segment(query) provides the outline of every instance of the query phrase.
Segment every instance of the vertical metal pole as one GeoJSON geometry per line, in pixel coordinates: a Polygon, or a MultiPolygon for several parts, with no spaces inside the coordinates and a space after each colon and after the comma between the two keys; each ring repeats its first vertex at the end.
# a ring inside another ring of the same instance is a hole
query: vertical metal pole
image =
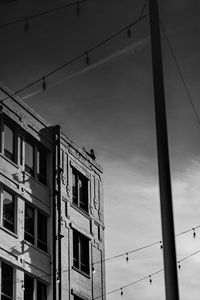
{"type": "Polygon", "coordinates": [[[162,225],[163,247],[165,282],[165,286],[166,300],[178,300],[179,296],[177,272],[176,253],[175,244],[174,229],[173,210],[172,199],[171,184],[168,147],[167,126],[166,115],[164,86],[162,62],[161,45],[160,35],[159,16],[157,0],[149,0],[150,23],[151,33],[152,60],[153,70],[154,97],[155,105],[156,130],[157,138],[158,164],[159,177],[160,193],[161,213],[162,225]]]}
{"type": "Polygon", "coordinates": [[[60,130],[60,126],[58,125],[56,126],[57,130],[57,204],[58,224],[58,233],[57,237],[58,241],[58,274],[59,278],[58,287],[58,299],[61,300],[62,298],[62,264],[61,259],[62,261],[61,245],[61,241],[62,237],[61,232],[61,172],[62,172],[60,163],[61,161],[61,147],[60,130]]]}
{"type": "Polygon", "coordinates": [[[57,149],[56,151],[57,145],[56,143],[57,139],[56,137],[57,131],[55,127],[53,130],[53,177],[52,175],[53,181],[53,199],[52,204],[53,208],[52,215],[52,223],[53,241],[53,299],[56,300],[57,300],[57,287],[56,277],[57,267],[56,269],[57,263],[57,259],[56,234],[56,161],[57,161],[56,157],[57,149]]]}

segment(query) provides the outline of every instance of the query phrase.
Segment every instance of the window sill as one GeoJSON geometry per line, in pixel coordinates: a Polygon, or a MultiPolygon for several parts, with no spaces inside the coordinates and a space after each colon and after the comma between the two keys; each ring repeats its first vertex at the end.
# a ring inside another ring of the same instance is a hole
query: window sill
{"type": "Polygon", "coordinates": [[[0,229],[4,231],[10,235],[11,235],[15,238],[16,238],[17,240],[18,236],[15,232],[13,232],[6,228],[2,226],[0,226],[0,229]]]}
{"type": "Polygon", "coordinates": [[[80,207],[73,203],[70,203],[71,207],[73,208],[79,212],[84,216],[89,219],[91,219],[91,217],[90,217],[88,212],[80,208],[80,207]]]}
{"type": "Polygon", "coordinates": [[[88,274],[82,271],[74,266],[72,266],[72,269],[77,272],[86,277],[89,279],[91,279],[91,276],[88,274]]]}
{"type": "Polygon", "coordinates": [[[50,257],[49,253],[42,250],[33,244],[25,240],[23,241],[24,243],[25,244],[30,247],[31,247],[44,255],[50,258],[50,257]]]}
{"type": "Polygon", "coordinates": [[[0,157],[4,158],[6,161],[10,163],[15,167],[19,169],[19,165],[11,160],[3,154],[1,153],[0,152],[0,157]]]}

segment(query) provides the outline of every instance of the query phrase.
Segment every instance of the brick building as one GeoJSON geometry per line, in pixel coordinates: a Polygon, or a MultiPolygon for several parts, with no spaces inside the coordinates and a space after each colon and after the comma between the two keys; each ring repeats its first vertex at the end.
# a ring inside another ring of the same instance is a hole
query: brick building
{"type": "MultiPolygon", "coordinates": [[[[0,294],[2,300],[70,300],[80,300],[105,299],[104,232],[102,187],[102,169],[95,160],[94,154],[79,148],[61,131],[59,126],[52,126],[16,97],[9,97],[1,104],[0,113],[1,142],[0,147],[0,280],[0,294]]],[[[1,91],[1,99],[5,97],[8,92],[4,87],[1,91]]]]}

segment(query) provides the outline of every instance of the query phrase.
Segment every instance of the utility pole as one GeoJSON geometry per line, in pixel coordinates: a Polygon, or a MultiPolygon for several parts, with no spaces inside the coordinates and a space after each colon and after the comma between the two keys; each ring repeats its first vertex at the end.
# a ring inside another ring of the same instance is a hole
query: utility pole
{"type": "Polygon", "coordinates": [[[158,5],[157,0],[149,0],[150,27],[151,31],[152,64],[153,68],[153,75],[154,95],[155,109],[156,129],[157,141],[158,163],[160,194],[161,217],[162,223],[163,250],[165,282],[165,288],[166,300],[179,300],[179,296],[177,272],[176,252],[175,243],[173,212],[172,198],[170,173],[169,154],[168,148],[167,125],[166,116],[165,99],[163,73],[162,60],[161,48],[160,31],[158,5]]]}

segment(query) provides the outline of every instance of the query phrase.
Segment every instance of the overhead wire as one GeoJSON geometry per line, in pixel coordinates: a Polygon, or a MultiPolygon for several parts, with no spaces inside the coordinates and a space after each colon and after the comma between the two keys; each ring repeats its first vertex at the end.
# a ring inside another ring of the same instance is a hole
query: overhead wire
{"type": "MultiPolygon", "coordinates": [[[[129,51],[132,54],[146,45],[149,41],[149,37],[147,37],[143,39],[135,43],[134,43],[127,47],[121,50],[115,52],[89,65],[84,68],[71,73],[65,77],[48,84],[47,89],[49,89],[61,84],[66,81],[82,75],[92,70],[96,69],[96,68],[105,64],[123,55],[126,55],[129,51]]],[[[42,92],[43,92],[42,86],[36,90],[32,92],[28,93],[21,97],[19,97],[23,100],[25,100],[38,94],[42,92]]]]}
{"type": "MultiPolygon", "coordinates": [[[[92,265],[99,263],[105,262],[110,260],[115,259],[128,254],[135,252],[137,252],[152,246],[161,243],[161,241],[159,241],[154,243],[153,243],[145,245],[145,246],[134,249],[128,252],[124,252],[124,253],[107,258],[103,260],[97,261],[92,263],[92,265]]],[[[192,228],[181,232],[176,235],[177,236],[179,236],[195,230],[196,229],[200,228],[200,225],[199,225],[192,228]]],[[[195,255],[200,252],[200,248],[198,251],[196,251],[189,255],[177,261],[177,264],[195,255]]],[[[34,279],[38,279],[50,276],[53,276],[53,273],[49,273],[42,275],[33,277],[34,279]]],[[[70,268],[62,270],[61,273],[64,273],[68,272],[74,268],[72,267],[70,267],[70,268]]],[[[9,284],[23,283],[23,280],[19,280],[21,281],[17,281],[8,283],[9,284]]],[[[156,273],[151,273],[151,275],[154,275],[156,273]]],[[[148,276],[144,277],[147,278],[148,276]]],[[[141,279],[138,280],[141,281],[141,279]]],[[[161,271],[156,271],[159,272],[161,271]]],[[[130,284],[131,285],[134,283],[130,284]]],[[[116,289],[119,290],[121,289],[116,289]]],[[[0,285],[1,287],[1,283],[0,285]]]]}
{"type": "Polygon", "coordinates": [[[198,123],[199,123],[200,126],[200,118],[197,111],[195,106],[190,92],[185,79],[182,71],[179,64],[171,43],[169,39],[165,29],[161,21],[160,22],[161,28],[167,43],[169,49],[176,66],[178,72],[180,76],[180,78],[182,82],[186,93],[190,104],[191,104],[192,108],[198,123]]]}
{"type": "MultiPolygon", "coordinates": [[[[89,62],[89,54],[98,48],[99,48],[105,44],[112,40],[119,35],[124,32],[138,24],[141,21],[147,17],[147,15],[141,15],[140,11],[139,17],[134,21],[130,23],[121,29],[122,30],[117,31],[111,35],[100,42],[96,44],[80,54],[66,62],[54,69],[47,73],[42,75],[42,76],[23,87],[17,90],[13,93],[12,92],[11,96],[14,96],[31,87],[40,82],[44,83],[43,84],[43,88],[45,84],[45,89],[47,88],[46,83],[46,79],[61,70],[78,61],[85,56],[87,65],[89,62]]],[[[10,97],[6,97],[2,99],[1,98],[0,103],[4,101],[10,97]]],[[[144,8],[142,8],[142,11],[144,11],[144,8]]]]}
{"type": "MultiPolygon", "coordinates": [[[[158,241],[156,242],[150,243],[138,248],[128,251],[122,253],[108,258],[106,258],[103,260],[94,262],[93,264],[96,264],[101,262],[108,261],[119,258],[119,257],[126,256],[128,254],[129,254],[140,251],[144,249],[149,248],[155,245],[162,245],[162,241],[158,241]]],[[[181,232],[175,235],[177,237],[181,235],[185,234],[192,231],[193,232],[195,231],[193,230],[200,228],[200,225],[196,226],[192,228],[181,232]]]]}
{"type": "MultiPolygon", "coordinates": [[[[161,269],[156,271],[145,276],[140,278],[137,280],[133,282],[120,287],[120,288],[115,289],[105,293],[105,294],[92,298],[92,300],[94,300],[110,294],[114,293],[118,291],[121,291],[121,295],[123,295],[123,290],[131,286],[143,281],[149,279],[151,285],[152,283],[152,277],[164,271],[164,268],[161,269]]],[[[200,253],[200,249],[191,254],[185,257],[184,257],[178,261],[177,262],[178,266],[180,266],[180,262],[182,262],[186,260],[199,253],[200,253]]]]}
{"type": "MultiPolygon", "coordinates": [[[[102,296],[106,296],[116,292],[119,291],[121,291],[121,295],[123,295],[123,293],[122,291],[127,288],[134,285],[147,279],[149,279],[150,284],[152,284],[152,277],[164,271],[164,268],[162,268],[145,276],[138,279],[132,282],[122,286],[119,288],[114,289],[98,296],[92,298],[92,300],[95,300],[102,297],[102,296]]],[[[200,253],[200,249],[188,255],[177,261],[178,267],[181,261],[182,262],[186,260],[199,253],[200,253]]],[[[19,284],[19,283],[23,284],[24,282],[24,280],[19,280],[21,281],[14,281],[5,283],[0,285],[0,286],[19,284]]],[[[39,279],[46,276],[52,276],[53,274],[51,273],[49,274],[43,275],[41,276],[33,277],[33,279],[39,279]]],[[[61,273],[63,273],[71,270],[69,269],[61,271],[61,273]]]]}
{"type": "MultiPolygon", "coordinates": [[[[156,275],[161,272],[164,271],[164,268],[161,269],[156,271],[146,276],[142,277],[135,281],[131,283],[125,285],[121,287],[110,291],[103,294],[104,295],[97,296],[91,299],[94,300],[100,298],[103,296],[106,296],[110,294],[114,293],[118,291],[122,291],[122,290],[127,288],[138,283],[143,281],[149,278],[150,277],[151,279],[151,277],[156,275]]],[[[122,292],[121,295],[123,295],[122,292]]]]}
{"type": "Polygon", "coordinates": [[[91,1],[89,0],[80,0],[78,1],[74,1],[67,4],[50,9],[34,14],[17,19],[16,20],[1,24],[0,23],[0,28],[6,27],[10,25],[13,25],[18,23],[27,22],[29,20],[36,18],[52,13],[65,9],[70,7],[79,5],[86,2],[91,1]]]}

